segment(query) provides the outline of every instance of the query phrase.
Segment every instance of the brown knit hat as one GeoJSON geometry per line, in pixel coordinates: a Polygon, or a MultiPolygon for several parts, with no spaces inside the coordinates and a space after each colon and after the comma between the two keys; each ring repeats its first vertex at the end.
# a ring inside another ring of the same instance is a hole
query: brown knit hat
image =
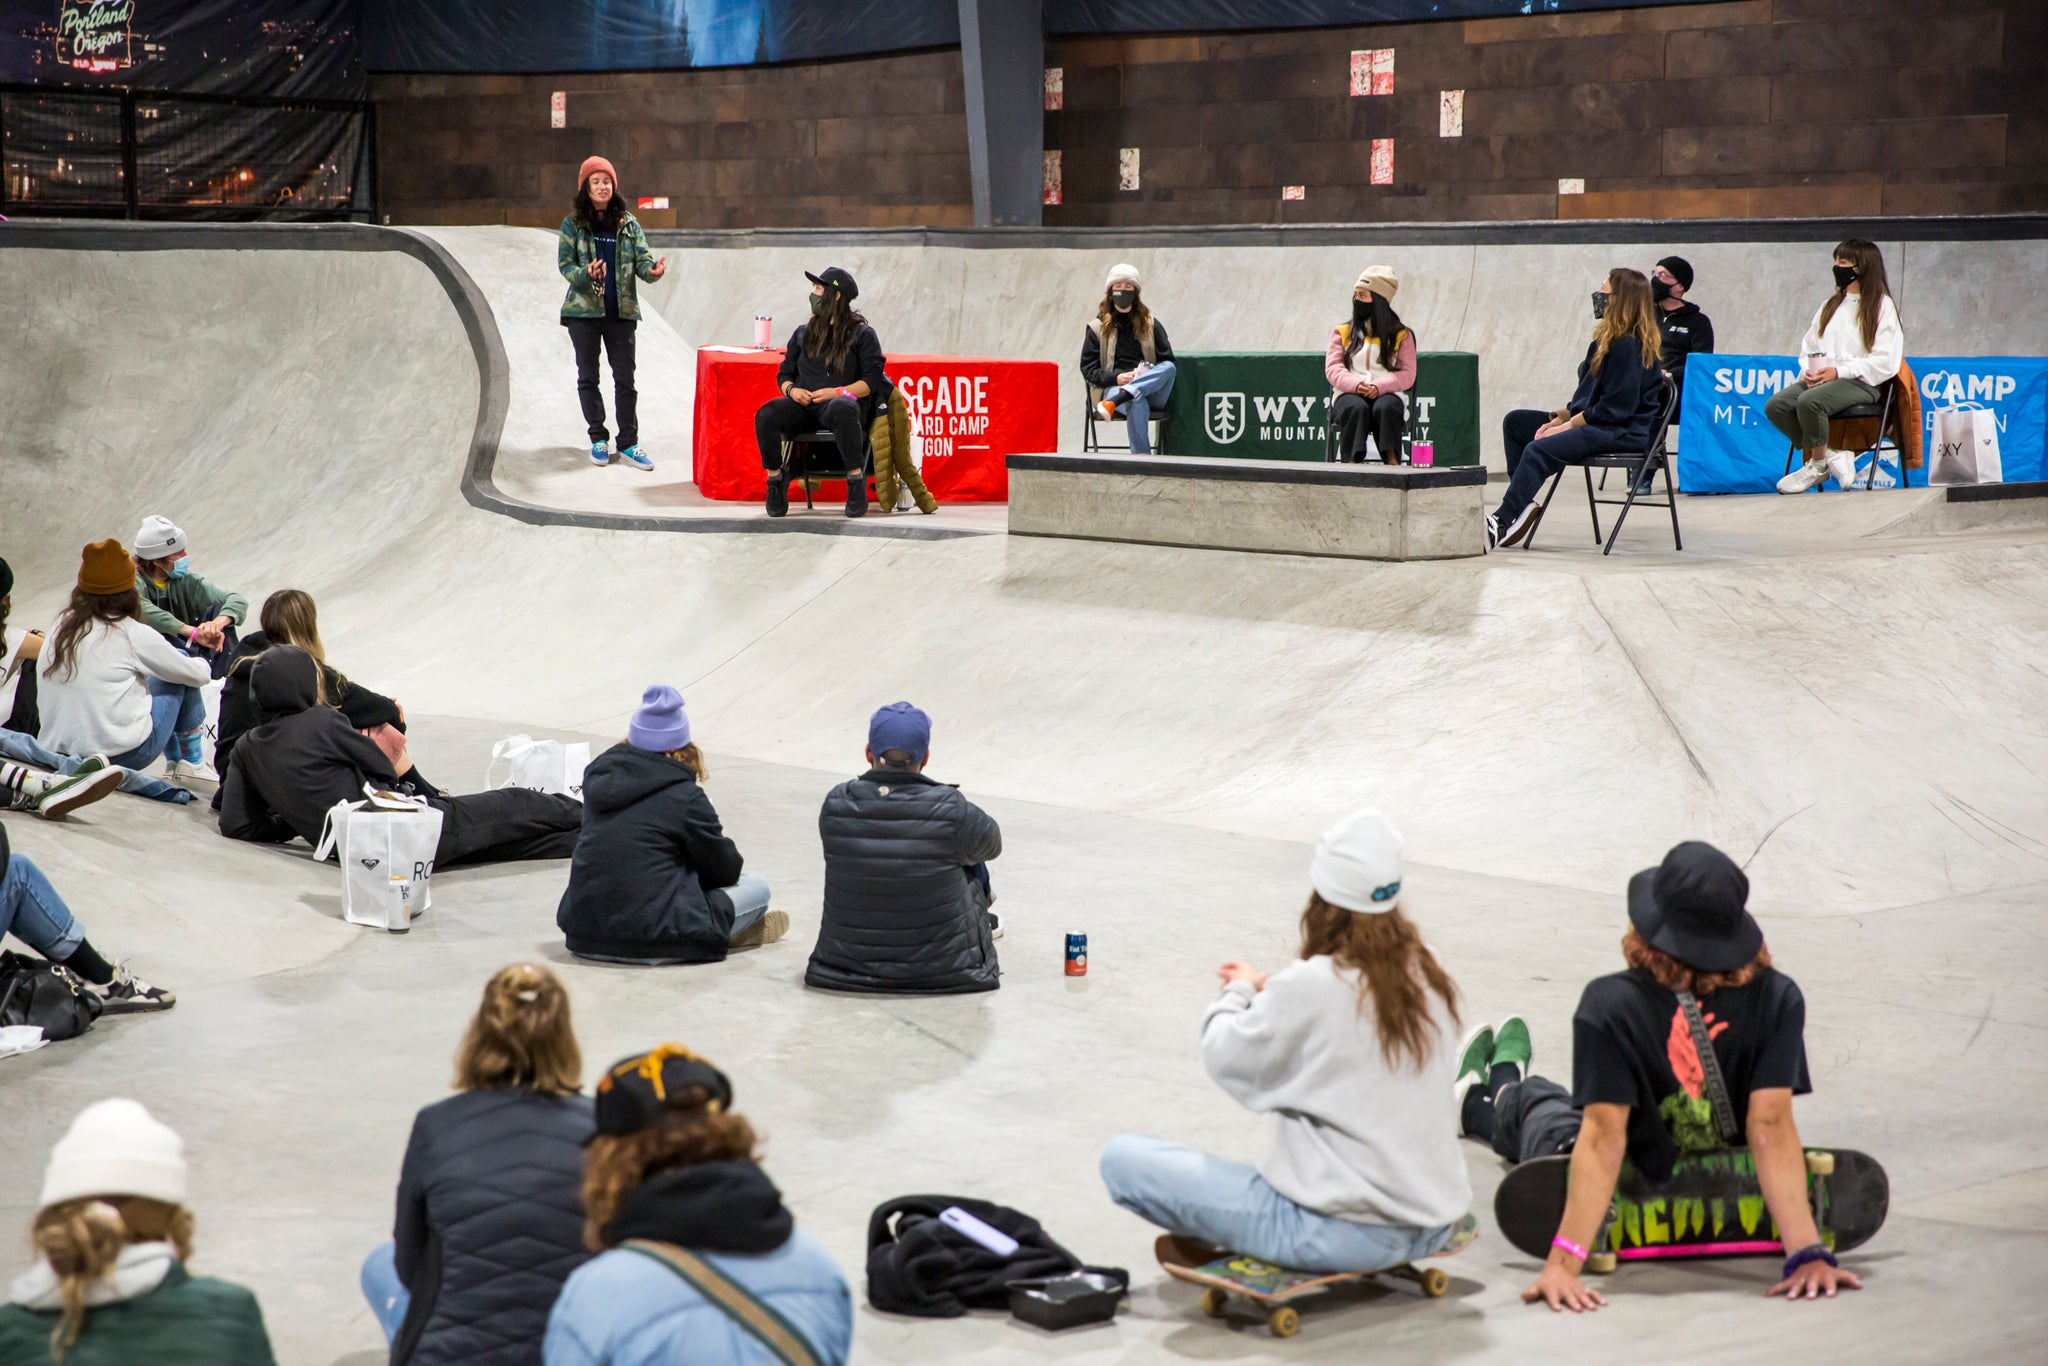
{"type": "Polygon", "coordinates": [[[95,595],[112,596],[134,589],[136,574],[134,561],[118,540],[110,538],[85,545],[82,552],[82,560],[77,585],[83,591],[95,595]]]}

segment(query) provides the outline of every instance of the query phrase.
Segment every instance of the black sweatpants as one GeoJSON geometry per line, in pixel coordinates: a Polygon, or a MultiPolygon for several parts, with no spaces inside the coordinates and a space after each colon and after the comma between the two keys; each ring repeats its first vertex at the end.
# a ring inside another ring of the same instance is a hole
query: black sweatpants
{"type": "Polygon", "coordinates": [[[1539,1076],[1531,1076],[1505,1087],[1495,1095],[1493,1107],[1494,1129],[1491,1140],[1495,1152],[1512,1163],[1571,1152],[1582,1124],[1582,1112],[1572,1105],[1569,1093],[1563,1086],[1539,1076]]]}
{"type": "Polygon", "coordinates": [[[582,804],[573,798],[521,788],[504,788],[476,794],[430,797],[430,804],[443,813],[443,825],[436,853],[436,870],[472,864],[532,859],[567,858],[572,854],[582,825],[582,804]]]}
{"type": "Polygon", "coordinates": [[[1399,393],[1383,394],[1369,401],[1357,392],[1339,395],[1332,403],[1331,414],[1338,435],[1337,448],[1339,461],[1358,463],[1364,460],[1367,435],[1371,435],[1382,462],[1399,463],[1402,453],[1402,434],[1406,419],[1405,401],[1399,393]]]}
{"type": "Polygon", "coordinates": [[[760,406],[756,416],[757,443],[763,467],[773,472],[782,464],[781,441],[791,436],[824,428],[833,432],[840,456],[840,469],[850,472],[865,469],[865,428],[860,401],[838,396],[822,404],[805,405],[781,396],[760,406]]]}
{"type": "Polygon", "coordinates": [[[607,354],[613,378],[618,434],[616,449],[622,451],[638,445],[637,396],[635,385],[636,321],[617,318],[575,318],[564,320],[576,355],[578,396],[592,445],[607,440],[606,413],[600,388],[598,367],[600,346],[607,354]]]}

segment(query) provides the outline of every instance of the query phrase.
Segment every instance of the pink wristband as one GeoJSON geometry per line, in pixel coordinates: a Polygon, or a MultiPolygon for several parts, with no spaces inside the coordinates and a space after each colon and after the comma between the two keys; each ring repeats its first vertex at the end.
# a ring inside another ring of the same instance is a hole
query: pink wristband
{"type": "Polygon", "coordinates": [[[1551,1246],[1555,1248],[1566,1252],[1584,1263],[1588,1260],[1587,1250],[1581,1245],[1560,1234],[1553,1238],[1551,1246]]]}
{"type": "Polygon", "coordinates": [[[851,393],[849,388],[842,386],[837,389],[838,394],[843,397],[851,398],[855,397],[851,393]]]}

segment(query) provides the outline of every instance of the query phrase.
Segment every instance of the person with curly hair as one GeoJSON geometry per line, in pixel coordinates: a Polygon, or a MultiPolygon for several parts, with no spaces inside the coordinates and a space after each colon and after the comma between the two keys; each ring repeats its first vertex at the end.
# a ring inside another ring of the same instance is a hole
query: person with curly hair
{"type": "Polygon", "coordinates": [[[561,324],[568,330],[576,360],[578,400],[589,431],[591,464],[608,466],[614,450],[622,462],[640,471],[652,471],[654,463],[639,445],[635,378],[637,321],[641,317],[635,282],[656,282],[666,273],[666,258],[656,258],[619,188],[617,171],[605,157],[593,155],[580,164],[575,202],[558,230],[558,270],[568,285],[561,311],[561,324]],[[616,447],[610,446],[598,369],[600,350],[609,357],[618,427],[616,447]]]}

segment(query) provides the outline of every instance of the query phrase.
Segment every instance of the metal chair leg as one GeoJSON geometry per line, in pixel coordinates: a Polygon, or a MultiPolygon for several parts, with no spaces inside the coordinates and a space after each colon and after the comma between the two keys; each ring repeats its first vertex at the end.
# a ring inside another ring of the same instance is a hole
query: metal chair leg
{"type": "Polygon", "coordinates": [[[1666,486],[1667,504],[1674,536],[1674,550],[1682,552],[1682,542],[1676,509],[1675,486],[1671,476],[1668,457],[1663,463],[1664,482],[1666,486]]]}
{"type": "Polygon", "coordinates": [[[1546,489],[1537,519],[1537,525],[1531,529],[1519,544],[1524,551],[1531,549],[1537,532],[1560,483],[1563,471],[1561,467],[1551,478],[1546,489]]]}
{"type": "Polygon", "coordinates": [[[1593,538],[1596,545],[1600,544],[1602,538],[1598,519],[1597,504],[1590,472],[1591,466],[1581,466],[1585,479],[1589,510],[1593,526],[1593,538]]]}

